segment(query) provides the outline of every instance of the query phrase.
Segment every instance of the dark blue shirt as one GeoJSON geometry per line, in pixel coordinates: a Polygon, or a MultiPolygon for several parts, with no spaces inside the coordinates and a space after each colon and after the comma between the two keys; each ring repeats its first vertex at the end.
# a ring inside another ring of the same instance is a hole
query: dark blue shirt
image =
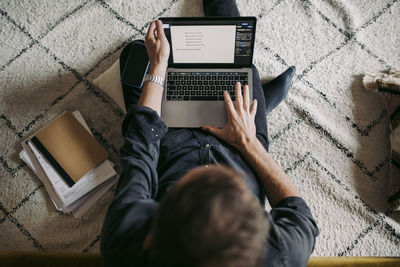
{"type": "MultiPolygon", "coordinates": [[[[153,219],[157,209],[159,200],[169,187],[190,170],[201,165],[222,164],[229,166],[244,174],[248,186],[251,191],[263,206],[265,201],[265,195],[262,185],[254,172],[235,148],[219,140],[215,137],[199,129],[169,129],[156,112],[149,108],[131,104],[122,126],[125,143],[120,150],[123,169],[120,176],[115,197],[108,210],[104,223],[101,238],[101,254],[106,266],[146,266],[148,252],[143,249],[143,241],[151,229],[153,219]]],[[[265,251],[265,266],[306,266],[309,257],[313,250],[318,229],[309,209],[303,199],[296,197],[291,197],[283,200],[275,207],[265,215],[271,226],[265,251]]],[[[266,146],[266,141],[258,135],[259,140],[266,146]]]]}

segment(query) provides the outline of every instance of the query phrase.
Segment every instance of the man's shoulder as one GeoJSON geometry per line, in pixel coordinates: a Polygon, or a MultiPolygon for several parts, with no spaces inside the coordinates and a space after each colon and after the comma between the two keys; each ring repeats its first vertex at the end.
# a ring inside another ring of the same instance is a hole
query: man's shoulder
{"type": "Polygon", "coordinates": [[[305,201],[301,198],[297,197],[291,197],[283,200],[275,207],[266,216],[270,223],[270,229],[265,252],[265,266],[290,266],[294,263],[298,266],[306,266],[306,265],[315,245],[315,239],[319,232],[318,228],[309,208],[305,201]]]}
{"type": "MultiPolygon", "coordinates": [[[[152,226],[152,223],[158,204],[155,200],[140,200],[128,205],[111,205],[104,222],[101,237],[101,254],[106,266],[122,266],[129,265],[131,266],[133,261],[140,263],[147,259],[146,252],[143,248],[143,242],[150,231],[152,226]]],[[[140,264],[136,264],[133,266],[141,266],[140,264]]]]}

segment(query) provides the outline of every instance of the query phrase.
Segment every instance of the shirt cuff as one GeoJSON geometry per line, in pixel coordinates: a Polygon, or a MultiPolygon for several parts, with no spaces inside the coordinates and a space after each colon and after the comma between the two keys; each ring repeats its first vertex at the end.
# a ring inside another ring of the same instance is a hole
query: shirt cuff
{"type": "Polygon", "coordinates": [[[134,104],[128,107],[128,110],[122,126],[123,134],[125,136],[129,134],[129,132],[133,131],[143,136],[148,143],[153,142],[159,140],[166,134],[168,130],[167,126],[163,120],[157,113],[157,112],[148,107],[134,104]]]}

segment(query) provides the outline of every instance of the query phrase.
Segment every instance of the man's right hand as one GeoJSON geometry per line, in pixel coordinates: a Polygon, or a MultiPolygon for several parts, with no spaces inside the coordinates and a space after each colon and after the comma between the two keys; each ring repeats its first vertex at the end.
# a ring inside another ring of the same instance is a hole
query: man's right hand
{"type": "Polygon", "coordinates": [[[250,105],[249,92],[249,88],[246,84],[243,89],[243,97],[241,91],[241,85],[238,81],[236,84],[236,104],[235,107],[227,91],[224,92],[224,98],[226,106],[228,118],[228,121],[224,128],[221,129],[213,126],[204,126],[203,130],[210,132],[222,140],[236,147],[239,151],[243,151],[250,143],[258,141],[256,137],[255,117],[257,109],[257,102],[255,98],[250,105]]]}

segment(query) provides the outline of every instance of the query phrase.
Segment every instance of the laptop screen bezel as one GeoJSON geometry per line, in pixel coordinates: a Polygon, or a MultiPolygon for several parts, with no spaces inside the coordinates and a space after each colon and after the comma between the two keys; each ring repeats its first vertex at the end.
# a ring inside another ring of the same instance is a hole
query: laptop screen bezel
{"type": "Polygon", "coordinates": [[[234,21],[242,23],[250,22],[254,25],[253,28],[253,37],[251,41],[251,49],[250,60],[249,64],[233,63],[173,63],[173,54],[171,40],[169,35],[168,40],[170,44],[170,54],[168,62],[168,67],[171,68],[246,68],[251,67],[253,60],[255,38],[256,28],[256,24],[257,20],[256,17],[162,17],[158,19],[165,24],[175,24],[190,25],[192,24],[199,25],[199,23],[206,25],[220,25],[225,21],[234,21]]]}

